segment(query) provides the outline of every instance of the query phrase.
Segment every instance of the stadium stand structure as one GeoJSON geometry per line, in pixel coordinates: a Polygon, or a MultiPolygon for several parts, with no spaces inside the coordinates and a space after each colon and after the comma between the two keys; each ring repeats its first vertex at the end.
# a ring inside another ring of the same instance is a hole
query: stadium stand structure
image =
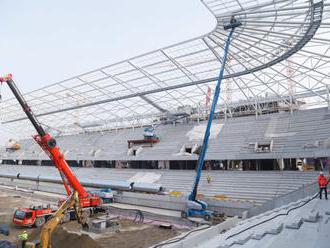
{"type": "MultiPolygon", "coordinates": [[[[233,228],[223,234],[215,235],[213,239],[204,242],[205,247],[231,248],[238,247],[246,248],[253,247],[285,247],[329,247],[327,231],[329,227],[329,201],[319,201],[310,196],[306,198],[296,201],[246,220],[240,222],[233,228]]],[[[177,246],[169,246],[173,248],[177,246]]]]}
{"type": "MultiPolygon", "coordinates": [[[[297,111],[292,114],[286,112],[255,116],[232,118],[226,120],[218,119],[214,123],[220,123],[225,125],[218,125],[219,129],[210,140],[209,150],[206,159],[210,161],[221,161],[226,165],[226,169],[236,169],[232,161],[241,161],[234,164],[241,164],[240,169],[266,170],[279,169],[297,169],[295,164],[288,165],[290,159],[323,158],[330,156],[329,136],[330,132],[330,115],[327,108],[314,109],[297,111]]],[[[174,125],[162,125],[157,128],[157,134],[160,138],[160,142],[150,147],[144,147],[140,144],[129,149],[139,150],[134,155],[128,151],[127,144],[128,140],[141,138],[143,131],[143,127],[81,134],[58,137],[57,139],[66,157],[73,166],[88,166],[87,160],[96,166],[144,168],[158,168],[193,169],[198,156],[193,150],[197,150],[202,141],[201,139],[191,140],[191,132],[197,126],[205,126],[205,122],[191,122],[174,125]]],[[[12,163],[35,164],[39,163],[47,164],[48,159],[32,139],[20,140],[21,150],[9,151],[2,147],[0,151],[1,158],[3,163],[12,163]]]]}
{"type": "MultiPolygon", "coordinates": [[[[256,172],[248,171],[210,171],[209,174],[213,179],[212,183],[208,183],[206,174],[202,175],[201,183],[199,189],[199,194],[208,197],[222,196],[220,198],[224,200],[239,201],[245,201],[257,206],[275,198],[289,193],[305,186],[315,183],[317,175],[316,172],[287,171],[283,172],[277,171],[256,172]]],[[[193,183],[195,172],[191,170],[186,171],[170,170],[163,170],[157,171],[153,170],[131,169],[87,168],[73,168],[74,172],[82,183],[92,183],[90,182],[108,183],[121,181],[125,182],[130,181],[138,173],[144,173],[153,172],[161,175],[156,183],[162,185],[168,192],[177,191],[185,194],[189,193],[193,183]]],[[[49,178],[61,180],[60,176],[55,168],[46,166],[28,166],[2,165],[0,168],[0,177],[7,175],[15,176],[19,173],[20,177],[31,177],[36,179],[49,178]]],[[[61,184],[59,187],[63,188],[61,184]]]]}
{"type": "Polygon", "coordinates": [[[198,232],[192,233],[184,233],[180,236],[160,243],[158,247],[178,248],[181,247],[190,247],[196,244],[200,247],[235,248],[274,248],[281,247],[285,248],[294,247],[317,247],[324,248],[329,247],[328,239],[329,219],[329,201],[319,201],[313,195],[290,203],[245,220],[241,220],[237,218],[231,218],[224,222],[212,227],[201,227],[198,232]]]}

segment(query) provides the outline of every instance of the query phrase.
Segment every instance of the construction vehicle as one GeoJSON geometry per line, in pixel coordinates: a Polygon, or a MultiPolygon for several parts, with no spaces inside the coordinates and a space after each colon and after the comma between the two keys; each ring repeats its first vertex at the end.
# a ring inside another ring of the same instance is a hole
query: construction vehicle
{"type": "Polygon", "coordinates": [[[51,237],[52,233],[65,216],[66,214],[67,209],[74,208],[79,223],[80,223],[84,226],[87,222],[87,220],[83,214],[81,205],[80,204],[80,200],[79,195],[77,191],[73,191],[69,197],[66,200],[59,208],[54,215],[54,217],[52,218],[42,227],[40,236],[40,240],[42,247],[43,248],[50,248],[51,246],[51,237]]]}
{"type": "MultiPolygon", "coordinates": [[[[101,206],[102,202],[101,197],[96,194],[89,194],[80,183],[68,165],[62,153],[56,143],[56,141],[50,134],[45,132],[44,128],[40,124],[14,82],[11,73],[5,77],[0,77],[0,82],[8,85],[21,106],[27,117],[37,131],[37,135],[33,136],[35,140],[50,158],[59,171],[61,177],[68,196],[67,200],[60,200],[59,204],[60,206],[56,212],[48,206],[39,208],[18,208],[15,212],[13,218],[13,223],[24,226],[33,226],[31,225],[42,226],[51,216],[52,224],[55,223],[51,228],[52,229],[65,217],[67,210],[71,208],[74,205],[86,210],[79,214],[75,211],[78,218],[83,219],[78,216],[85,216],[85,220],[89,214],[90,208],[101,206]],[[52,221],[56,218],[56,222],[52,221]],[[77,198],[72,196],[77,195],[77,198]]],[[[52,233],[48,231],[49,234],[52,233]]]]}
{"type": "Polygon", "coordinates": [[[71,194],[62,204],[56,211],[50,220],[42,226],[40,236],[40,240],[28,241],[28,235],[26,231],[19,235],[16,246],[18,248],[39,248],[37,247],[46,248],[51,248],[51,236],[57,225],[64,219],[68,209],[73,208],[75,212],[78,219],[78,222],[85,226],[87,220],[83,217],[82,213],[82,209],[79,202],[79,197],[77,191],[73,191],[71,194]]]}
{"type": "Polygon", "coordinates": [[[235,29],[236,28],[242,25],[240,21],[236,20],[234,16],[232,16],[229,23],[224,24],[224,30],[231,30],[227,38],[225,45],[224,53],[221,67],[217,83],[214,94],[213,102],[212,103],[207,125],[205,132],[202,146],[200,150],[199,157],[197,165],[195,181],[193,187],[192,191],[188,197],[188,200],[186,204],[185,210],[181,211],[181,217],[185,218],[190,217],[203,217],[207,222],[211,219],[214,214],[214,211],[207,210],[208,206],[207,203],[201,200],[197,199],[197,195],[198,187],[200,180],[207,150],[212,122],[218,100],[220,93],[220,88],[228,53],[229,47],[231,40],[232,35],[235,29]]]}
{"type": "Polygon", "coordinates": [[[28,208],[19,208],[15,210],[13,218],[13,222],[15,225],[31,227],[33,226],[37,227],[41,227],[49,218],[53,216],[55,209],[53,209],[49,206],[43,207],[45,206],[32,206],[28,208]]]}

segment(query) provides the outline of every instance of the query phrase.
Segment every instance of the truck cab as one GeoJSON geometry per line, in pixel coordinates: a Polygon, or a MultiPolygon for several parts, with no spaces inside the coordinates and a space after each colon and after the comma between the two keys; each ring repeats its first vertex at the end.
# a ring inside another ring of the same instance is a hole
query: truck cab
{"type": "Polygon", "coordinates": [[[38,227],[43,225],[49,217],[53,214],[53,210],[48,206],[47,207],[39,206],[32,206],[34,207],[26,208],[19,208],[14,211],[13,219],[13,223],[17,225],[24,226],[34,226],[38,227]]]}

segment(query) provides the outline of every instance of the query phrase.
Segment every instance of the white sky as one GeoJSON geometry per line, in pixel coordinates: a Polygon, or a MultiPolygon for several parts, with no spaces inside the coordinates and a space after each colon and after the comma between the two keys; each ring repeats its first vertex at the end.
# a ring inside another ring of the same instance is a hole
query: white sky
{"type": "Polygon", "coordinates": [[[69,1],[59,0],[55,1],[35,0],[0,0],[1,15],[0,64],[0,73],[13,72],[20,89],[25,92],[65,79],[69,77],[137,55],[198,36],[211,31],[215,24],[215,19],[199,0],[141,0],[137,1],[129,0],[114,1],[110,0],[73,0],[69,1]]]}
{"type": "MultiPolygon", "coordinates": [[[[199,0],[141,0],[137,1],[129,0],[116,1],[112,0],[73,0],[69,1],[59,0],[55,1],[35,0],[0,0],[1,17],[0,26],[0,74],[12,73],[19,88],[24,92],[30,91],[87,71],[116,62],[201,35],[211,31],[217,22],[213,16],[199,0]]],[[[0,126],[0,140],[1,144],[11,137],[15,138],[15,134],[9,132],[0,126]]],[[[2,98],[7,99],[13,96],[6,87],[2,86],[2,98]]]]}

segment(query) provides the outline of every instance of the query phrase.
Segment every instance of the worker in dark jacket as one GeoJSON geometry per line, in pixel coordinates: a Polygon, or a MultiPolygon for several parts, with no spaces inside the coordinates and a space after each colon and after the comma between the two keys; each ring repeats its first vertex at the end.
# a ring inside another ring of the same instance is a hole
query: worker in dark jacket
{"type": "Polygon", "coordinates": [[[320,199],[322,199],[322,191],[326,192],[325,193],[325,197],[326,201],[328,199],[327,196],[327,189],[328,179],[324,176],[323,172],[320,172],[320,175],[318,177],[318,182],[320,190],[319,195],[320,199]]]}

